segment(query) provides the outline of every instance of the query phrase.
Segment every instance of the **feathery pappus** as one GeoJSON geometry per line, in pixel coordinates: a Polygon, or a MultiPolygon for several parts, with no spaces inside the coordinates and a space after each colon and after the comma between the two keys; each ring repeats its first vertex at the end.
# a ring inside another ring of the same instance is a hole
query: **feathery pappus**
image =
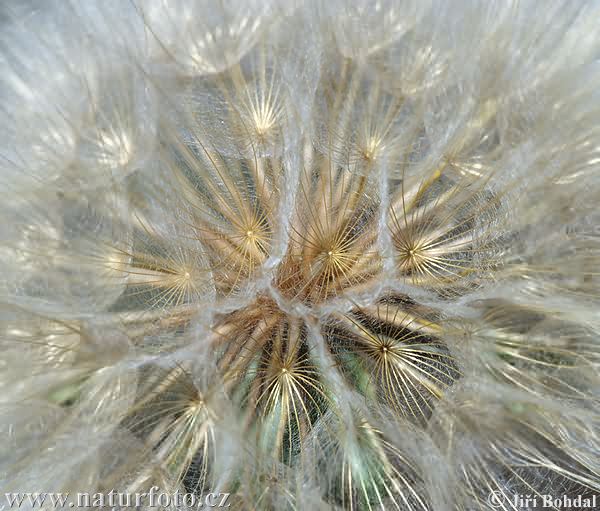
{"type": "Polygon", "coordinates": [[[600,64],[599,1],[572,1],[308,0],[170,0],[46,1],[26,0],[0,5],[0,183],[2,222],[0,242],[0,486],[7,492],[174,492],[230,494],[232,510],[373,510],[453,511],[530,509],[534,498],[600,495],[600,64]]]}

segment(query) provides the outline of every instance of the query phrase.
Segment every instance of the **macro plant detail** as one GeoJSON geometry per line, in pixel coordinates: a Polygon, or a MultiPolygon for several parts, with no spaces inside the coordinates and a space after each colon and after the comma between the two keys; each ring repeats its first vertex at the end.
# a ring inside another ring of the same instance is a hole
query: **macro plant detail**
{"type": "Polygon", "coordinates": [[[146,492],[231,493],[233,509],[457,510],[526,509],[519,495],[593,495],[600,492],[598,266],[600,251],[598,216],[600,39],[594,26],[600,10],[596,1],[507,2],[367,1],[346,2],[113,0],[106,2],[8,2],[0,8],[0,61],[4,122],[0,130],[0,179],[2,183],[0,417],[0,482],[9,492],[146,492]]]}

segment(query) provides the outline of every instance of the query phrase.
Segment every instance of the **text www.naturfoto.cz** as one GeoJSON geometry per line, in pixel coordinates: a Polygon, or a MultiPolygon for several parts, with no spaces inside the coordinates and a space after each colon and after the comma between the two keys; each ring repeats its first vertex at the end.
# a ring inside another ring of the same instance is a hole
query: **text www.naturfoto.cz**
{"type": "Polygon", "coordinates": [[[154,486],[149,492],[135,493],[123,493],[112,491],[105,493],[81,493],[71,494],[67,492],[61,493],[31,492],[10,492],[4,494],[5,502],[0,502],[0,511],[11,509],[43,508],[48,509],[106,507],[116,508],[145,506],[163,508],[173,506],[178,509],[201,508],[229,507],[229,493],[209,493],[202,495],[176,492],[172,494],[160,492],[158,487],[154,486]]]}

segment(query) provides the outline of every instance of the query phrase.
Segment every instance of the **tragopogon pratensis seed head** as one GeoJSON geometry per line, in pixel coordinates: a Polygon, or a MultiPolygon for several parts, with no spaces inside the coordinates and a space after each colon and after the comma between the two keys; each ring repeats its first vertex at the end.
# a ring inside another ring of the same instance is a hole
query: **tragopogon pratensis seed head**
{"type": "Polygon", "coordinates": [[[530,509],[521,496],[586,496],[600,491],[600,279],[600,232],[597,205],[600,198],[600,37],[596,28],[600,5],[594,1],[505,2],[377,1],[166,1],[50,2],[6,2],[0,9],[0,75],[3,121],[0,131],[1,228],[0,371],[0,479],[8,492],[146,492],[231,493],[231,509],[274,510],[294,509],[415,510],[530,509]]]}

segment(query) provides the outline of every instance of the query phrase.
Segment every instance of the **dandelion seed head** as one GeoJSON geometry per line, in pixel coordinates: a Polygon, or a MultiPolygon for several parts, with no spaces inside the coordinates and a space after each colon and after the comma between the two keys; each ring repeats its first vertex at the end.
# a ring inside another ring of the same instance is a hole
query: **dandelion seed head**
{"type": "Polygon", "coordinates": [[[0,59],[4,123],[0,130],[1,227],[0,340],[0,432],[9,442],[0,451],[0,477],[11,491],[148,492],[154,485],[167,492],[229,492],[239,509],[458,510],[486,508],[490,491],[500,491],[508,501],[520,494],[600,492],[598,265],[600,249],[595,208],[598,197],[598,39],[592,21],[599,14],[596,2],[551,1],[544,12],[521,2],[498,3],[382,1],[372,2],[196,2],[154,0],[147,2],[8,4],[0,11],[0,59]]]}

